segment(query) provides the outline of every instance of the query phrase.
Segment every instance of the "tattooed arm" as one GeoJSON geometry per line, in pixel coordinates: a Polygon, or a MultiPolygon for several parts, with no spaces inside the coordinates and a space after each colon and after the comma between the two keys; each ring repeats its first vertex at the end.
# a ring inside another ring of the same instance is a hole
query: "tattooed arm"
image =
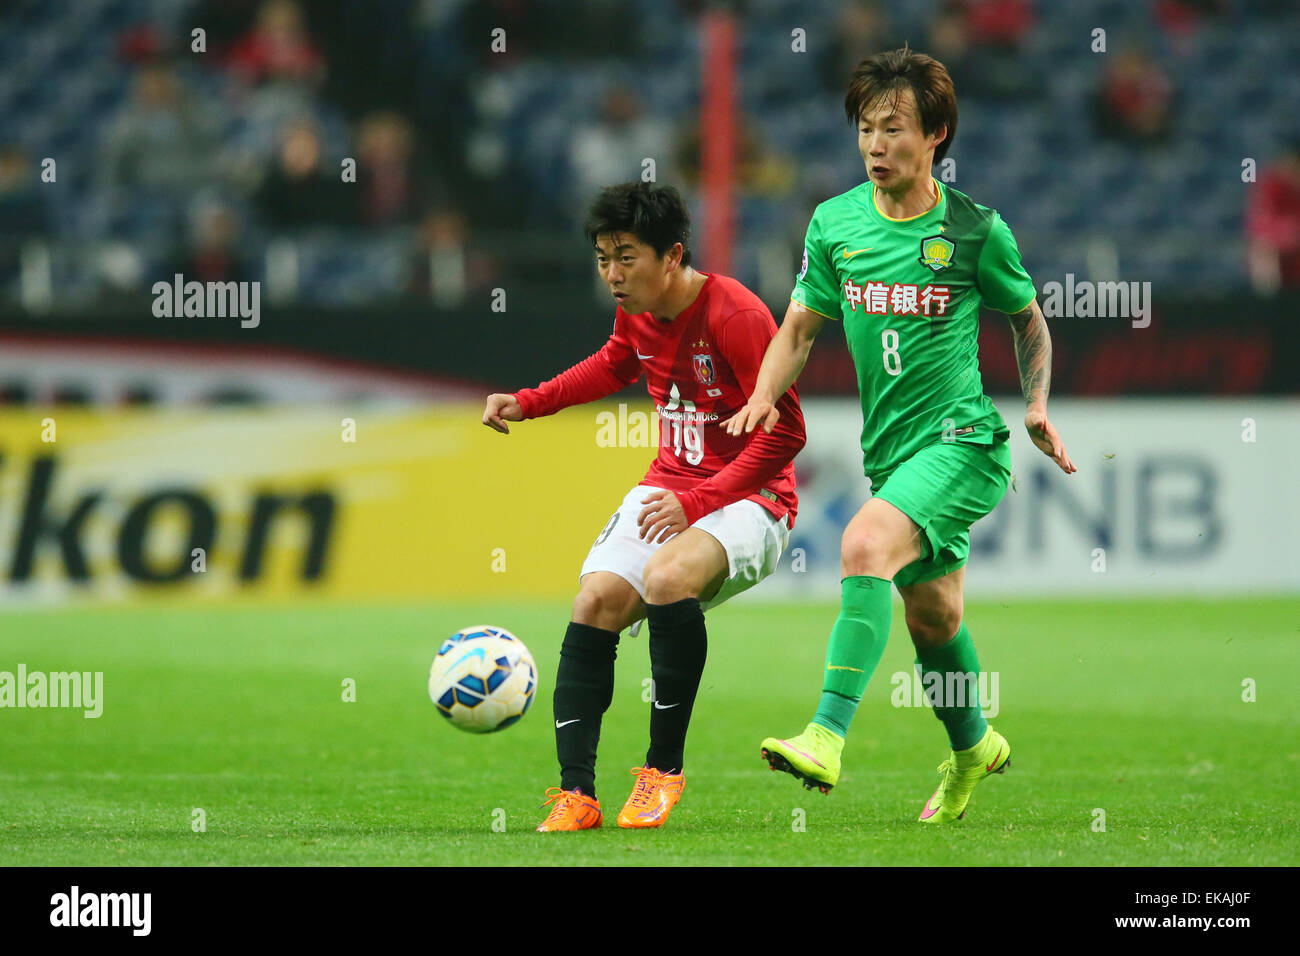
{"type": "Polygon", "coordinates": [[[1050,334],[1040,308],[1035,297],[1026,309],[1009,316],[1013,334],[1022,392],[1029,407],[1040,406],[1045,407],[1050,386],[1052,352],[1050,334]]]}
{"type": "Polygon", "coordinates": [[[1040,307],[1035,298],[1023,311],[1008,316],[1011,324],[1022,390],[1027,406],[1025,425],[1033,443],[1069,475],[1077,470],[1067,455],[1062,440],[1047,417],[1046,404],[1050,387],[1052,353],[1050,334],[1040,307]]]}

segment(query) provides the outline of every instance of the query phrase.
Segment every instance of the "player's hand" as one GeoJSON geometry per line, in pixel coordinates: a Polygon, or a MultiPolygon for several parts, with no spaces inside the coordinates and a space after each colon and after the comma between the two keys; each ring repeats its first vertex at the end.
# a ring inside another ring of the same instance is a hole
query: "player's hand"
{"type": "Polygon", "coordinates": [[[661,540],[686,530],[689,526],[684,509],[674,493],[662,490],[652,492],[641,501],[644,506],[638,517],[639,537],[652,543],[657,543],[661,540]]]}
{"type": "Polygon", "coordinates": [[[761,423],[766,433],[771,433],[780,416],[779,411],[772,402],[752,399],[734,416],[721,424],[730,436],[738,436],[743,432],[747,434],[752,432],[756,426],[761,423]]]}
{"type": "Polygon", "coordinates": [[[1025,426],[1033,443],[1059,466],[1067,474],[1075,473],[1077,469],[1067,454],[1062,440],[1054,427],[1049,421],[1044,407],[1036,406],[1030,408],[1025,417],[1025,426]]]}
{"type": "Polygon", "coordinates": [[[488,396],[482,420],[483,424],[492,428],[504,434],[509,434],[509,429],[506,422],[519,422],[523,420],[523,415],[521,407],[513,394],[507,394],[496,393],[488,396]]]}

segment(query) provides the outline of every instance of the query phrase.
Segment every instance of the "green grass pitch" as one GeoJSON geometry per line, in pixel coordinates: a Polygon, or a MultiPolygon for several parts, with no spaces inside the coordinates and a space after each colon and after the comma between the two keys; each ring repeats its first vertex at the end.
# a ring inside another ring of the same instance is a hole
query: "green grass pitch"
{"type": "Polygon", "coordinates": [[[550,698],[567,603],[196,610],[159,608],[7,613],[0,634],[0,669],[103,671],[105,712],[96,720],[70,710],[0,709],[0,865],[396,864],[401,865],[809,865],[1294,865],[1300,861],[1300,814],[1293,796],[1300,771],[1300,600],[972,603],[966,615],[985,668],[999,671],[1000,714],[993,723],[1013,744],[1013,768],[980,784],[964,822],[933,830],[915,822],[948,746],[939,721],[923,709],[891,706],[889,675],[911,668],[911,647],[896,609],[892,640],[855,720],[839,786],[828,796],[804,791],[793,778],[770,772],[757,753],[761,737],[799,732],[816,704],[826,636],[837,610],[831,605],[766,605],[740,599],[710,614],[709,659],[687,745],[687,791],[663,831],[620,831],[614,823],[647,745],[648,710],[640,695],[649,670],[645,636],[621,644],[615,702],[606,717],[597,775],[605,829],[574,834],[536,834],[544,788],[557,784],[550,698]],[[524,721],[500,734],[474,737],[446,725],[426,696],[426,671],[438,642],[460,627],[483,622],[509,627],[531,647],[543,676],[539,695],[524,721]],[[342,701],[345,677],[356,680],[356,702],[342,701]],[[1242,701],[1245,678],[1255,680],[1255,702],[1242,701]],[[203,833],[192,828],[196,807],[206,815],[203,833]],[[1105,832],[1094,830],[1097,809],[1105,812],[1105,832]]]}

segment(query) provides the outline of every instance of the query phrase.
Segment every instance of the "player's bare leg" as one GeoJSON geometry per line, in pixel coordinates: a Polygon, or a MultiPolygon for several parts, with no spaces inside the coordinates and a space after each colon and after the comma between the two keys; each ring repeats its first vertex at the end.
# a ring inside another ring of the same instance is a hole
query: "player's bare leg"
{"type": "Polygon", "coordinates": [[[978,693],[978,658],[963,621],[963,590],[965,570],[964,566],[942,577],[900,588],[905,607],[906,622],[917,653],[917,663],[928,693],[932,687],[934,711],[947,730],[952,752],[938,769],[945,777],[922,809],[919,820],[928,823],[948,823],[963,817],[974,786],[991,773],[1003,773],[1009,766],[1010,748],[1005,738],[988,726],[982,714],[978,693]]]}
{"type": "Polygon", "coordinates": [[[801,734],[791,738],[766,738],[760,752],[771,768],[792,774],[808,789],[815,787],[827,794],[838,782],[841,752],[848,728],[867,684],[882,655],[887,642],[892,619],[891,581],[900,569],[921,556],[920,530],[906,514],[885,500],[873,497],[860,509],[843,532],[841,551],[842,583],[841,611],[829,638],[821,699],[813,720],[801,734]]]}
{"type": "Polygon", "coordinates": [[[707,643],[701,600],[715,595],[729,573],[725,549],[714,536],[696,528],[688,528],[663,544],[647,562],[644,575],[653,694],[650,722],[650,746],[644,766],[632,769],[638,780],[617,821],[622,828],[662,827],[684,789],[683,755],[686,736],[706,657],[707,643]]]}
{"type": "Polygon", "coordinates": [[[917,651],[942,646],[950,641],[960,626],[964,610],[964,588],[965,566],[946,575],[929,581],[898,588],[904,603],[906,625],[917,651]]]}

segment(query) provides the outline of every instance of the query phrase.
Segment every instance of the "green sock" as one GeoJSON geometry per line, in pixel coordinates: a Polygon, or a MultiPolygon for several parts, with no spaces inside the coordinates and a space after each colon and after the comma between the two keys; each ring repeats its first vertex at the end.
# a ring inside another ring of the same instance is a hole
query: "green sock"
{"type": "Polygon", "coordinates": [[[966,750],[976,745],[983,737],[987,729],[987,723],[981,711],[978,686],[979,662],[971,637],[963,620],[953,638],[943,646],[917,650],[917,666],[921,673],[922,686],[934,706],[935,715],[944,724],[953,750],[966,750]]]}
{"type": "Polygon", "coordinates": [[[844,738],[868,683],[883,654],[892,622],[891,582],[882,578],[867,576],[851,576],[843,579],[841,611],[829,638],[822,696],[813,721],[844,738]]]}

